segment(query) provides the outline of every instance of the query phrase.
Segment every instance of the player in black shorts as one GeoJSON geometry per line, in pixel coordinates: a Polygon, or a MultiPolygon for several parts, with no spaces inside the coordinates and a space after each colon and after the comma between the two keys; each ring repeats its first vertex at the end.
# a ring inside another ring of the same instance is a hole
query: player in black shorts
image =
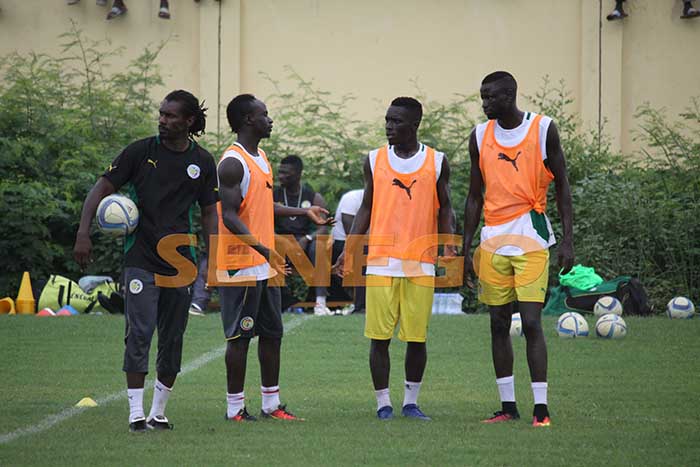
{"type": "MultiPolygon", "coordinates": [[[[192,234],[190,215],[195,203],[200,205],[204,238],[208,244],[209,235],[216,232],[218,194],[215,162],[210,154],[195,142],[193,137],[204,133],[206,115],[197,98],[187,91],[177,90],[167,95],[161,104],[158,125],[159,135],[133,142],[119,154],[89,192],[84,203],[74,249],[74,258],[84,268],[90,259],[92,244],[88,233],[98,205],[103,198],[125,187],[140,211],[139,224],[135,232],[126,238],[124,259],[126,324],[124,366],[130,411],[129,424],[131,431],[140,432],[148,429],[167,429],[172,428],[164,414],[166,403],[180,369],[183,340],[191,297],[189,287],[160,287],[155,284],[155,275],[174,276],[178,271],[157,253],[158,241],[171,234],[192,234]],[[148,372],[148,358],[153,332],[158,327],[157,378],[154,385],[153,403],[148,418],[144,416],[143,399],[145,377],[148,372]]],[[[178,247],[178,252],[191,261],[195,260],[193,245],[178,247]]]]}
{"type": "Polygon", "coordinates": [[[289,270],[284,261],[275,251],[274,216],[306,216],[318,225],[332,224],[332,219],[323,220],[328,211],[318,206],[305,208],[284,206],[273,203],[272,189],[274,180],[271,166],[263,150],[259,148],[260,139],[269,138],[272,128],[272,120],[269,116],[265,104],[250,94],[236,96],[227,106],[227,117],[232,130],[237,134],[237,141],[225,150],[218,167],[221,207],[218,230],[216,270],[227,274],[232,283],[219,287],[221,314],[227,346],[225,359],[227,375],[227,420],[246,422],[255,420],[254,416],[249,414],[245,406],[244,386],[249,342],[255,336],[259,336],[258,355],[261,372],[262,417],[285,420],[299,420],[280,402],[279,387],[280,354],[283,329],[279,287],[268,286],[268,281],[278,273],[287,274],[289,270]]]}

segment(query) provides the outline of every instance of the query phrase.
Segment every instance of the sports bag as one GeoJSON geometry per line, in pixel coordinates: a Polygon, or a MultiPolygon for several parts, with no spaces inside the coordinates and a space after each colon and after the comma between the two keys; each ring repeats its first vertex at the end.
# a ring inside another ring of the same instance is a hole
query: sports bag
{"type": "Polygon", "coordinates": [[[99,311],[107,311],[102,308],[97,300],[98,293],[108,294],[112,292],[116,291],[116,285],[111,282],[104,282],[94,287],[91,293],[87,293],[75,282],[68,278],[58,275],[51,275],[41,291],[38,302],[38,309],[49,308],[56,311],[65,305],[69,305],[76,309],[79,313],[87,313],[99,311]]]}
{"type": "Polygon", "coordinates": [[[580,313],[592,313],[596,302],[601,296],[612,296],[618,299],[622,304],[624,314],[645,316],[653,313],[653,308],[649,303],[646,293],[640,281],[629,276],[620,276],[612,280],[604,282],[588,290],[583,290],[561,285],[555,286],[550,289],[549,296],[543,310],[544,315],[558,316],[566,312],[572,311],[580,313]]]}

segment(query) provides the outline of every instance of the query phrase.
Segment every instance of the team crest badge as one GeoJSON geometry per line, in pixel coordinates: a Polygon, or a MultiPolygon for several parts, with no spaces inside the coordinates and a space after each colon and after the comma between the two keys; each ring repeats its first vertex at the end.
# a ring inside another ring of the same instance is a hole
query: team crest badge
{"type": "Polygon", "coordinates": [[[134,279],[130,281],[129,285],[129,289],[130,293],[135,295],[141,293],[143,289],[143,282],[137,279],[134,279]]]}
{"type": "Polygon", "coordinates": [[[199,178],[201,172],[200,167],[194,164],[190,164],[187,168],[187,173],[190,178],[195,179],[199,178]]]}
{"type": "Polygon", "coordinates": [[[305,200],[300,204],[301,208],[307,209],[311,207],[311,202],[307,200],[305,200]]]}
{"type": "Polygon", "coordinates": [[[252,317],[244,317],[240,322],[240,326],[243,331],[249,331],[253,328],[254,324],[254,321],[252,317]]]}

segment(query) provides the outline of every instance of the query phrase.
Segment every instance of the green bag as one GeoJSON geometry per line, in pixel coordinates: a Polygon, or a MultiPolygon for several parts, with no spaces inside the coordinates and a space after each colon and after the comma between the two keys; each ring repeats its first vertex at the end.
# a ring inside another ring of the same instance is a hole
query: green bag
{"type": "Polygon", "coordinates": [[[543,315],[558,316],[566,312],[574,311],[580,313],[592,313],[595,304],[600,297],[605,296],[613,296],[622,302],[626,294],[626,287],[631,280],[631,276],[621,276],[609,281],[604,281],[589,290],[584,290],[564,285],[555,286],[550,289],[549,296],[543,310],[543,315]]]}

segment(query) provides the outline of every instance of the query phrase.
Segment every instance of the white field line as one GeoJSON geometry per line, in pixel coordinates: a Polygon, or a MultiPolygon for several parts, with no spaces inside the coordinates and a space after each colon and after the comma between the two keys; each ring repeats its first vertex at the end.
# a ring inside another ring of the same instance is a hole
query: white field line
{"type": "MultiPolygon", "coordinates": [[[[36,424],[26,427],[4,434],[0,435],[0,445],[11,442],[21,437],[36,434],[45,431],[54,426],[83,412],[89,408],[85,407],[70,407],[58,413],[50,415],[36,424]]],[[[178,377],[180,377],[190,372],[194,371],[223,356],[226,348],[224,347],[217,348],[199,356],[182,367],[178,377]]],[[[112,402],[126,398],[126,391],[121,389],[111,394],[95,399],[99,407],[103,406],[112,402]]],[[[305,320],[309,319],[313,315],[308,315],[291,321],[285,325],[285,333],[289,332],[301,325],[305,320]]],[[[152,385],[152,379],[146,382],[146,386],[152,385]]],[[[254,345],[258,342],[256,340],[250,343],[254,345]]]]}

